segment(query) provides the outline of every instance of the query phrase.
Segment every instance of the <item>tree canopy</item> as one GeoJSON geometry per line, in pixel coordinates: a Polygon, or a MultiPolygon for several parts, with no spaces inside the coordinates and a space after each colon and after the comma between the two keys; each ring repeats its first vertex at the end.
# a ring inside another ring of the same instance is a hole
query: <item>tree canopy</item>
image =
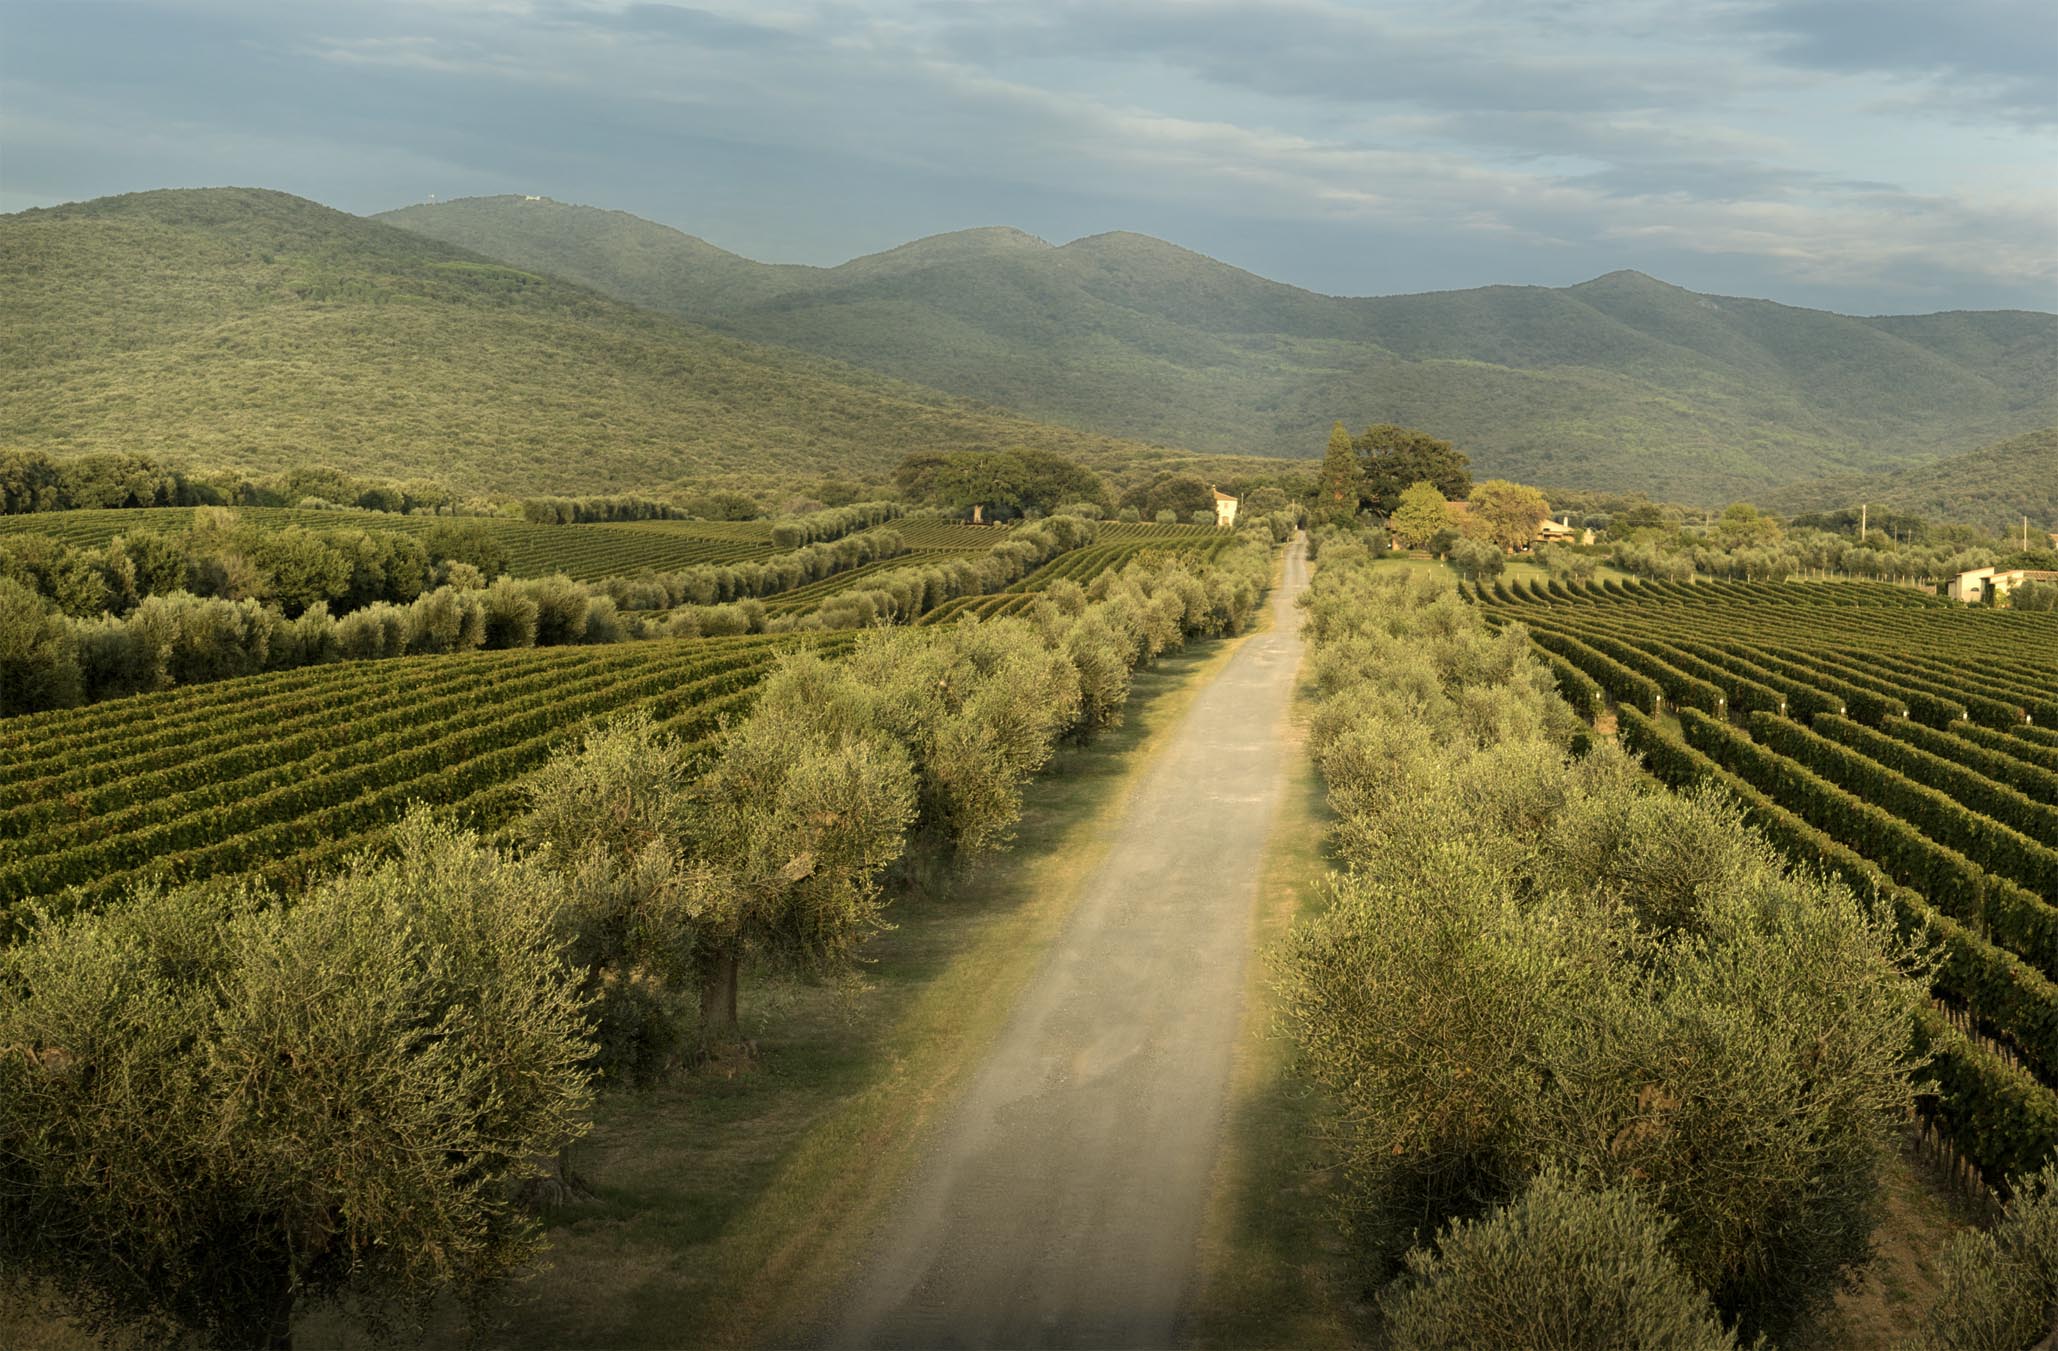
{"type": "Polygon", "coordinates": [[[1416,482],[1402,492],[1395,508],[1389,515],[1388,528],[1394,543],[1403,548],[1424,547],[1438,532],[1453,525],[1447,501],[1432,483],[1425,480],[1416,482]]]}
{"type": "Polygon", "coordinates": [[[1106,483],[1097,472],[1056,453],[1027,448],[1005,450],[911,454],[894,471],[895,487],[906,500],[964,513],[979,505],[991,518],[1006,518],[1034,511],[1047,514],[1063,503],[1091,502],[1105,509],[1111,501],[1106,483]]]}
{"type": "Polygon", "coordinates": [[[361,862],[287,906],[198,888],[142,894],[102,913],[39,921],[0,961],[0,1268],[45,1280],[95,1327],[128,1326],[234,1346],[282,1345],[296,1304],[326,1299],[362,1300],[364,1310],[419,1312],[441,1291],[479,1297],[507,1279],[533,1250],[536,1227],[518,1210],[511,1185],[584,1129],[587,1045],[579,994],[560,956],[551,888],[536,870],[418,814],[398,828],[395,861],[361,862]]]}
{"type": "MultiPolygon", "coordinates": [[[[1468,457],[1451,443],[1397,424],[1376,424],[1349,442],[1358,463],[1361,497],[1371,509],[1388,516],[1398,507],[1401,495],[1412,483],[1429,481],[1446,499],[1459,500],[1468,497],[1472,485],[1468,457]]],[[[1332,454],[1337,434],[1332,432],[1332,454]]]]}
{"type": "Polygon", "coordinates": [[[1479,527],[1485,539],[1505,550],[1524,548],[1535,539],[1538,526],[1548,517],[1548,503],[1542,493],[1535,488],[1498,479],[1478,483],[1469,494],[1470,517],[1479,527]]]}
{"type": "Polygon", "coordinates": [[[1348,521],[1356,515],[1362,489],[1360,468],[1354,453],[1353,444],[1341,421],[1333,424],[1324,458],[1320,479],[1318,513],[1334,521],[1348,521]]]}

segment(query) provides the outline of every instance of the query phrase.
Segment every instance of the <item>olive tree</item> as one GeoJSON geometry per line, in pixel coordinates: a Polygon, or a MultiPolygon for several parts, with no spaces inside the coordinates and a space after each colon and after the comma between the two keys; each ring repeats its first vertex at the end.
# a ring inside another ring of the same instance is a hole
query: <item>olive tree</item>
{"type": "Polygon", "coordinates": [[[1583,1351],[1604,1347],[1654,1351],[1718,1351],[1736,1346],[1703,1292],[1665,1249],[1672,1222],[1630,1190],[1581,1188],[1553,1169],[1536,1176],[1519,1197],[1479,1221],[1458,1221],[1443,1232],[1434,1250],[1416,1249],[1407,1256],[1408,1277],[1387,1290],[1380,1301],[1390,1345],[1395,1348],[1523,1347],[1543,1351],[1583,1351]]]}
{"type": "Polygon", "coordinates": [[[576,983],[561,959],[547,878],[419,815],[399,828],[397,859],[360,862],[288,905],[206,889],[143,892],[98,914],[33,918],[24,939],[0,956],[0,1268],[45,1283],[95,1327],[131,1326],[226,1346],[289,1345],[294,1312],[313,1301],[339,1301],[375,1327],[417,1318],[439,1292],[482,1301],[532,1254],[537,1234],[513,1198],[513,1184],[585,1127],[587,1043],[576,983]]]}
{"type": "Polygon", "coordinates": [[[680,1036],[682,991],[692,988],[698,905],[687,884],[693,763],[680,742],[659,732],[646,712],[620,715],[558,751],[526,784],[529,806],[514,832],[559,879],[562,903],[558,913],[570,961],[581,973],[596,1027],[594,1068],[604,1079],[650,1083],[668,1063],[680,1036]]]}
{"type": "Polygon", "coordinates": [[[12,579],[0,576],[0,715],[67,707],[80,701],[84,686],[76,636],[63,616],[50,611],[36,593],[12,579]]]}
{"type": "Polygon", "coordinates": [[[1350,867],[1324,912],[1296,927],[1281,981],[1304,1069],[1334,1096],[1341,1208],[1375,1277],[1444,1224],[1507,1203],[1540,1170],[1554,1166],[1639,1193],[1670,1219],[1670,1253],[1744,1337],[1789,1338],[1863,1261],[1880,1205],[1882,1169],[1911,1100],[1913,1014],[1924,997],[1923,971],[1881,915],[1841,886],[1789,870],[1724,798],[1663,792],[1612,749],[1569,758],[1567,717],[1516,630],[1492,636],[1442,579],[1383,578],[1345,556],[1326,564],[1308,605],[1315,711],[1308,742],[1338,815],[1337,852],[1350,867]]]}
{"type": "Polygon", "coordinates": [[[1989,1231],[1971,1230],[1956,1235],[1942,1254],[1940,1290],[1924,1330],[1923,1345],[1935,1351],[2026,1351],[2038,1344],[2048,1345],[2058,1325],[2058,1162],[2033,1175],[2015,1179],[2014,1191],[2001,1222],[1989,1231]]]}
{"type": "Polygon", "coordinates": [[[843,667],[808,654],[790,658],[764,684],[754,714],[730,735],[714,768],[693,785],[690,796],[692,850],[685,894],[691,910],[703,1030],[716,1039],[735,1034],[740,971],[747,956],[809,974],[836,974],[849,968],[860,945],[883,926],[879,874],[900,855],[917,810],[916,776],[905,749],[875,721],[871,699],[843,667]]]}
{"type": "Polygon", "coordinates": [[[1076,723],[1081,703],[1079,671],[1063,653],[1047,648],[1029,623],[1007,620],[941,628],[875,630],[864,635],[845,667],[869,695],[872,718],[904,747],[916,771],[919,786],[917,832],[933,849],[967,855],[1002,846],[1020,815],[1022,784],[1048,761],[1058,737],[1076,723]]]}

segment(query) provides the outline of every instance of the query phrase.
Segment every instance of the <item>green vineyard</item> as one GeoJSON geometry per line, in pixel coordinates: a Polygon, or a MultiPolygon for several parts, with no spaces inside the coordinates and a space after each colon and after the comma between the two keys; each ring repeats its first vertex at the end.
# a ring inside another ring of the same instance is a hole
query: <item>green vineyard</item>
{"type": "Polygon", "coordinates": [[[919,624],[940,623],[971,615],[982,619],[1009,615],[1028,607],[1038,593],[1057,581],[1068,580],[1084,586],[1103,573],[1119,569],[1149,551],[1176,553],[1210,559],[1229,543],[1229,535],[1212,527],[1144,525],[1135,523],[1101,523],[1092,544],[1062,554],[1002,591],[990,595],[959,597],[922,615],[919,624]]]}
{"type": "Polygon", "coordinates": [[[488,831],[506,822],[521,805],[516,781],[583,725],[619,710],[645,709],[687,743],[707,745],[784,652],[805,648],[836,654],[851,646],[852,634],[664,640],[604,647],[486,652],[328,665],[174,690],[0,722],[0,915],[29,900],[93,901],[144,881],[251,875],[276,883],[300,883],[375,841],[415,801],[449,807],[467,824],[488,831]]]}
{"type": "MultiPolygon", "coordinates": [[[[452,524],[485,531],[507,549],[511,574],[526,577],[562,573],[580,581],[711,563],[733,563],[764,559],[778,552],[770,538],[770,522],[656,522],[547,525],[496,517],[446,517],[339,510],[236,507],[235,512],[242,522],[274,528],[298,525],[309,529],[387,531],[419,536],[452,524]]],[[[41,533],[80,547],[101,547],[117,535],[140,530],[179,532],[189,527],[195,509],[174,507],[67,511],[0,516],[0,532],[41,533]]]]}
{"type": "Polygon", "coordinates": [[[2058,726],[2058,616],[1975,609],[1889,585],[1721,582],[1476,584],[1466,592],[1496,625],[1520,622],[1570,703],[1592,722],[1614,717],[1622,742],[1672,784],[1716,783],[1731,792],[1757,827],[1791,856],[1890,904],[1903,933],[1935,948],[1937,1013],[1921,1030],[1940,1089],[1935,1109],[1964,1152],[1993,1179],[2039,1164],[2058,1143],[2058,765],[2049,729],[2058,726]]]}

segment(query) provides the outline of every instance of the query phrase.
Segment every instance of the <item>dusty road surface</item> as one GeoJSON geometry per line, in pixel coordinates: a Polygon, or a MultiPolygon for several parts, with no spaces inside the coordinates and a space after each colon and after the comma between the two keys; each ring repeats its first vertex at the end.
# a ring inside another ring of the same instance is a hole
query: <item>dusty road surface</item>
{"type": "Polygon", "coordinates": [[[1245,640],[1193,702],[1111,828],[1112,842],[1051,952],[915,1169],[896,1210],[869,1243],[867,1262],[835,1311],[828,1339],[839,1345],[911,1347],[1160,1347],[1174,1344],[1197,1270],[1197,1241],[1221,1138],[1262,856],[1284,785],[1287,708],[1301,653],[1296,597],[1305,585],[1304,548],[1295,543],[1272,601],[1272,627],[1245,640]]]}

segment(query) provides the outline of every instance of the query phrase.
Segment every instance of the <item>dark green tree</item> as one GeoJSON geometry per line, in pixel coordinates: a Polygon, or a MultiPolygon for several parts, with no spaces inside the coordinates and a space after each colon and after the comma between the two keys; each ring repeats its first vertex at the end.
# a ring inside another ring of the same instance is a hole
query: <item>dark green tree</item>
{"type": "Polygon", "coordinates": [[[1176,519],[1189,516],[1196,511],[1213,511],[1212,493],[1206,480],[1191,472],[1165,471],[1133,487],[1123,495],[1122,505],[1137,507],[1144,519],[1154,519],[1160,512],[1171,511],[1176,519]]]}
{"type": "Polygon", "coordinates": [[[1402,493],[1412,484],[1423,481],[1431,483],[1448,501],[1467,499],[1471,489],[1469,458],[1450,443],[1413,429],[1391,424],[1376,424],[1350,441],[1360,475],[1360,494],[1367,508],[1388,516],[1398,507],[1402,493]]]}
{"type": "Polygon", "coordinates": [[[1354,519],[1359,509],[1362,487],[1360,466],[1350,436],[1340,421],[1333,424],[1321,471],[1317,515],[1331,521],[1342,522],[1354,519]]]}
{"type": "Polygon", "coordinates": [[[1580,1351],[1600,1347],[1637,1348],[1641,1351],[1720,1351],[1737,1346],[1704,1292],[1665,1248],[1675,1222],[1628,1190],[1580,1188],[1556,1170],[1545,1170],[1518,1198],[1479,1221],[1457,1221],[1441,1234],[1434,1252],[1418,1248],[1407,1257],[1408,1275],[1380,1299],[1392,1345],[1405,1348],[1519,1346],[1545,1351],[1580,1351]]]}
{"type": "Polygon", "coordinates": [[[489,579],[502,575],[509,566],[510,556],[507,546],[482,523],[474,521],[439,523],[428,532],[423,542],[433,563],[454,561],[470,564],[489,579]]]}

